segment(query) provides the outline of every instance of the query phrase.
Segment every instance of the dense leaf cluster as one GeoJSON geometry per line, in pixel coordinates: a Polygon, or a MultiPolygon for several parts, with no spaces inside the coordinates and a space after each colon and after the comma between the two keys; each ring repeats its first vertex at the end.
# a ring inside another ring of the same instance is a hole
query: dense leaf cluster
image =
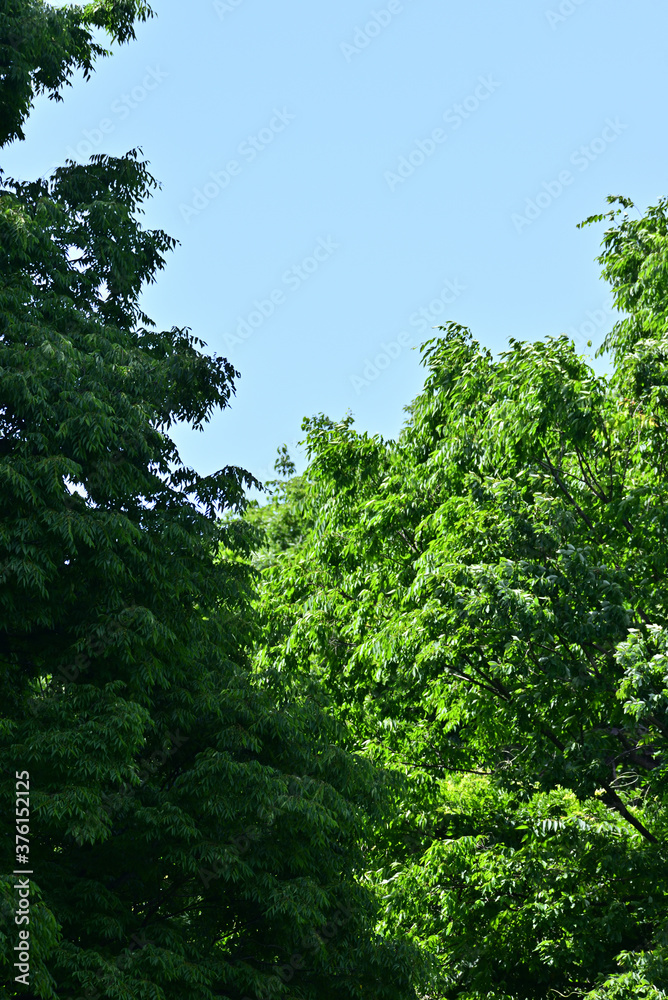
{"type": "Polygon", "coordinates": [[[256,557],[262,570],[264,629],[256,660],[260,673],[274,663],[275,691],[319,687],[323,704],[348,726],[347,746],[389,766],[398,778],[394,814],[384,818],[367,850],[369,875],[385,905],[387,932],[414,939],[435,956],[436,970],[427,996],[454,998],[541,998],[558,994],[595,998],[666,995],[668,700],[668,502],[667,203],[661,202],[638,221],[611,209],[601,262],[622,315],[607,340],[616,365],[612,377],[598,377],[565,336],[532,343],[513,342],[496,360],[454,323],[422,348],[427,379],[396,442],[355,432],[350,416],[337,424],[322,416],[304,423],[311,464],[303,478],[290,480],[268,508],[248,515],[268,529],[264,550],[256,557]]]}
{"type": "MultiPolygon", "coordinates": [[[[595,1000],[668,999],[667,875],[668,603],[668,201],[631,220],[624,197],[610,202],[600,259],[621,315],[604,344],[615,364],[612,377],[599,377],[566,337],[511,345],[496,359],[453,322],[422,348],[427,377],[396,442],[357,432],[351,419],[310,418],[304,424],[310,464],[300,477],[283,447],[267,506],[246,505],[250,474],[231,466],[204,478],[183,463],[169,431],[178,420],[199,429],[232,399],[237,372],[185,329],[158,330],[141,308],[141,291],[158,273],[175,241],[139,224],[143,204],[156,185],[137,149],[122,157],[94,156],[86,167],[68,162],[47,179],[25,183],[0,176],[0,702],[0,970],[5,996],[45,1000],[289,1000],[544,1000],[559,994],[595,1000]],[[16,772],[30,772],[30,985],[16,981],[16,772]]],[[[0,11],[0,146],[18,138],[36,95],[58,98],[76,70],[88,77],[103,50],[98,30],[123,43],[152,11],[138,0],[109,0],[55,8],[38,0],[7,0],[0,11]]]]}
{"type": "MultiPolygon", "coordinates": [[[[183,463],[168,432],[177,420],[199,428],[230,401],[238,374],[225,359],[209,355],[187,329],[157,330],[140,306],[140,292],[157,274],[174,242],[164,233],[141,228],[140,208],[156,184],[136,150],[123,157],[94,156],[86,167],[68,163],[46,180],[0,184],[0,845],[0,974],[3,996],[45,1000],[236,1000],[271,997],[401,1000],[412,997],[417,949],[376,932],[378,901],[357,876],[364,864],[361,842],[375,804],[385,794],[383,773],[341,746],[340,726],[312,701],[280,704],[251,673],[254,531],[238,519],[252,476],[232,466],[204,478],[183,463]],[[17,981],[17,865],[30,874],[30,971],[28,980],[17,981]],[[20,867],[15,808],[16,773],[30,772],[29,866],[20,867]]],[[[34,92],[57,91],[75,66],[88,70],[99,51],[88,28],[100,25],[122,40],[146,6],[113,0],[60,10],[27,0],[3,5],[0,27],[5,64],[0,84],[0,140],[17,136],[34,92]]]]}

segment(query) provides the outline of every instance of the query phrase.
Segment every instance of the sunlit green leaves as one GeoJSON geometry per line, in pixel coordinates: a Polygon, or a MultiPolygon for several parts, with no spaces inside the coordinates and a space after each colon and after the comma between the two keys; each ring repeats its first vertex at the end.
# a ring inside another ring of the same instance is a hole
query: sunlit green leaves
{"type": "Polygon", "coordinates": [[[419,941],[437,962],[426,996],[456,998],[578,996],[659,996],[667,860],[663,851],[668,723],[665,631],[668,626],[666,487],[668,369],[664,322],[668,305],[668,232],[663,201],[640,220],[618,219],[606,233],[602,262],[623,313],[608,340],[617,365],[612,379],[598,377],[565,336],[511,345],[496,360],[454,322],[422,348],[427,379],[396,442],[356,433],[349,418],[338,424],[322,416],[304,424],[311,464],[299,483],[298,505],[288,489],[254,519],[259,526],[292,519],[294,542],[263,563],[263,635],[258,644],[257,670],[273,661],[282,683],[316,698],[346,725],[346,744],[391,767],[396,776],[394,813],[378,817],[369,855],[369,876],[384,904],[386,932],[419,941]]]}

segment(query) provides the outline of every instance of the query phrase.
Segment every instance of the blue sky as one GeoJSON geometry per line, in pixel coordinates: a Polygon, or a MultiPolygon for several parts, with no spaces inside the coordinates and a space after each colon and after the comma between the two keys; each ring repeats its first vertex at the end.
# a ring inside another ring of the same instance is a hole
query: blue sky
{"type": "Polygon", "coordinates": [[[594,350],[614,320],[596,262],[603,227],[575,228],[588,215],[605,210],[607,194],[626,194],[642,210],[668,192],[668,132],[666,122],[668,8],[654,0],[469,0],[467,4],[435,0],[281,0],[154,0],[157,18],[140,27],[137,40],[100,63],[91,81],[76,80],[61,104],[40,100],[26,129],[27,139],[4,150],[3,169],[20,178],[42,175],[69,156],[85,162],[90,152],[120,154],[139,144],[162,186],[147,208],[146,224],[164,229],[181,242],[143,303],[160,327],[190,326],[212,351],[227,356],[241,372],[235,400],[199,435],[182,426],[174,433],[184,459],[205,475],[227,464],[240,464],[260,478],[270,478],[277,447],[286,442],[301,469],[305,458],[297,447],[302,417],[323,412],[336,419],[352,409],[358,428],[394,438],[424,377],[416,347],[447,319],[469,326],[480,343],[500,352],[510,337],[531,340],[570,331],[583,351],[594,350]]]}

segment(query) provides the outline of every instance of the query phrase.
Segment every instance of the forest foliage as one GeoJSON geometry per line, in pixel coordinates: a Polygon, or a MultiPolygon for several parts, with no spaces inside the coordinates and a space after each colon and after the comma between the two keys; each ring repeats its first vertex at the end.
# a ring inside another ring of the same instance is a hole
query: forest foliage
{"type": "Polygon", "coordinates": [[[600,261],[621,315],[604,344],[614,363],[611,376],[599,376],[566,336],[525,343],[513,341],[497,359],[454,322],[422,347],[427,379],[396,442],[356,431],[350,415],[337,423],[322,415],[303,422],[309,461],[305,475],[281,482],[269,506],[249,511],[246,518],[265,529],[264,548],[254,557],[261,576],[262,637],[256,646],[256,669],[276,697],[314,697],[347,727],[346,747],[391,770],[396,777],[394,808],[377,831],[366,876],[384,900],[386,933],[414,939],[437,959],[435,996],[472,998],[664,996],[666,986],[666,739],[668,735],[667,529],[668,273],[667,203],[663,200],[639,219],[628,218],[629,200],[611,197],[611,211],[586,222],[608,221],[600,261]]]}
{"type": "MultiPolygon", "coordinates": [[[[600,263],[620,315],[604,343],[613,372],[599,376],[566,336],[511,343],[497,358],[452,321],[421,348],[426,380],[394,441],[319,414],[303,422],[309,465],[301,476],[283,447],[265,504],[246,500],[254,477],[233,466],[205,478],[184,464],[169,431],[178,420],[199,429],[230,402],[239,373],[186,329],[159,330],[141,308],[141,289],[158,278],[174,240],[141,224],[142,207],[157,185],[138,149],[122,157],[94,156],[86,166],[67,162],[47,178],[25,182],[0,175],[0,826],[0,970],[6,997],[75,1000],[545,1000],[562,994],[589,1000],[668,997],[666,741],[668,737],[668,494],[668,201],[630,218],[628,198],[609,198],[610,210],[586,222],[605,225],[600,263]],[[30,985],[15,981],[15,773],[30,771],[30,985]]],[[[95,38],[128,41],[152,10],[136,0],[109,0],[57,9],[36,0],[9,0],[0,11],[0,145],[17,140],[37,94],[58,98],[76,70],[88,76],[105,50],[95,38]]]]}
{"type": "MultiPolygon", "coordinates": [[[[278,707],[249,669],[255,633],[250,557],[255,535],[223,513],[241,513],[253,476],[232,466],[204,478],[182,462],[169,430],[177,420],[199,428],[230,401],[238,374],[224,358],[209,355],[187,329],[158,330],[140,306],[140,290],[155,279],[175,241],[140,224],[141,207],[156,185],[137,149],[122,157],[94,156],[87,166],[68,162],[48,178],[27,182],[0,178],[0,672],[0,763],[1,767],[0,970],[6,996],[48,1000],[199,1000],[288,995],[294,977],[303,996],[393,998],[407,995],[420,953],[410,942],[383,938],[375,929],[377,900],[356,875],[363,868],[360,840],[384,781],[370,763],[341,747],[335,720],[311,704],[278,707]],[[30,980],[16,981],[18,888],[13,869],[30,860],[30,980]],[[30,772],[30,823],[15,825],[15,774],[30,772]],[[14,844],[29,829],[30,853],[14,844]]],[[[26,109],[41,87],[56,93],[70,65],[84,66],[93,50],[92,29],[103,18],[112,35],[130,35],[131,15],[140,17],[144,6],[111,1],[61,11],[27,0],[2,12],[0,35],[15,100],[3,110],[4,135],[18,135],[26,109]]]]}

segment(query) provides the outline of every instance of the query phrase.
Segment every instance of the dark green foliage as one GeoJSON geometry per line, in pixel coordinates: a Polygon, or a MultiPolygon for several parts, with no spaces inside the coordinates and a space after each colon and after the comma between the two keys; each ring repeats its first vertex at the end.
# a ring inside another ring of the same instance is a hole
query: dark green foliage
{"type": "MultiPolygon", "coordinates": [[[[278,664],[277,686],[318,684],[331,711],[349,723],[347,746],[391,765],[397,777],[395,812],[379,823],[369,863],[386,906],[386,933],[420,941],[438,960],[439,972],[425,991],[430,998],[546,998],[558,994],[594,998],[668,996],[666,964],[668,712],[668,488],[666,461],[668,354],[665,332],[668,307],[666,203],[662,202],[637,222],[624,217],[606,232],[601,262],[623,313],[606,342],[617,364],[612,379],[598,377],[565,336],[536,343],[513,343],[497,361],[454,323],[422,349],[428,376],[396,443],[355,432],[350,417],[337,424],[323,417],[305,423],[311,462],[290,515],[301,520],[302,540],[264,568],[264,636],[258,647],[257,665],[278,664]]],[[[263,516],[273,526],[290,500],[289,485],[263,516]]]]}
{"type": "Polygon", "coordinates": [[[55,8],[42,0],[2,0],[0,12],[0,147],[12,140],[24,138],[22,126],[30,111],[35,96],[44,93],[60,101],[62,88],[69,83],[73,72],[79,68],[87,79],[92,71],[95,58],[109,53],[93,39],[93,29],[105,29],[113,39],[122,42],[134,37],[134,22],[153,16],[149,5],[138,0],[97,0],[88,4],[55,8]]]}
{"type": "MultiPolygon", "coordinates": [[[[142,230],[137,215],[155,183],[136,150],[121,158],[95,156],[87,167],[69,163],[46,182],[5,182],[0,192],[0,791],[0,972],[5,996],[47,1000],[239,1000],[269,995],[314,1000],[402,1000],[414,997],[415,948],[374,932],[377,901],[361,880],[369,809],[385,795],[383,774],[341,748],[341,726],[308,698],[276,700],[268,685],[249,671],[254,573],[249,564],[258,534],[238,517],[253,477],[233,466],[205,478],[183,465],[168,430],[179,419],[201,429],[215,409],[229,404],[237,374],[225,359],[209,356],[188,330],[157,331],[140,307],[139,292],[156,276],[173,241],[162,232],[142,230]],[[16,907],[15,772],[30,773],[30,989],[15,982],[16,907]]],[[[17,89],[4,77],[5,135],[17,134],[33,90],[58,88],[69,70],[97,54],[76,25],[105,24],[118,36],[129,35],[134,4],[104,3],[64,16],[51,63],[30,45],[16,60],[17,89]]],[[[34,15],[61,18],[35,3],[34,15]]]]}

